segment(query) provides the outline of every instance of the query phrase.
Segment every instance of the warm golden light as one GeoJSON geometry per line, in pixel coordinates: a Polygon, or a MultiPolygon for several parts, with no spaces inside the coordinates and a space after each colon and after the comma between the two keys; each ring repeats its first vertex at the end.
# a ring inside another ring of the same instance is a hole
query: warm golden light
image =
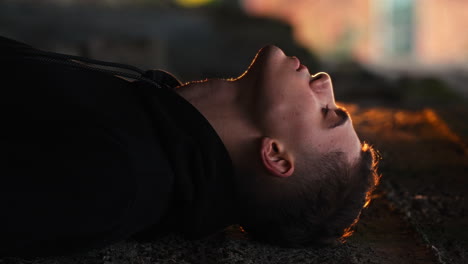
{"type": "Polygon", "coordinates": [[[444,122],[434,110],[430,109],[424,109],[423,113],[427,121],[442,135],[451,141],[459,146],[463,149],[464,153],[468,153],[468,148],[460,137],[450,129],[448,125],[444,122]]]}
{"type": "MultiPolygon", "coordinates": [[[[364,138],[378,134],[380,139],[391,142],[395,141],[402,142],[415,142],[420,141],[422,137],[429,136],[433,139],[439,139],[448,140],[463,149],[464,153],[468,153],[468,148],[461,138],[457,135],[437,113],[434,109],[428,108],[416,111],[386,108],[376,108],[361,110],[357,105],[344,105],[353,117],[353,123],[360,135],[364,138]],[[387,131],[393,131],[388,134],[387,131]]],[[[367,146],[363,145],[363,148],[367,146]]]]}
{"type": "Polygon", "coordinates": [[[243,233],[246,233],[245,229],[241,226],[239,226],[239,230],[243,233]]]}
{"type": "MultiPolygon", "coordinates": [[[[372,171],[371,179],[372,183],[370,183],[370,189],[366,192],[365,197],[365,201],[362,209],[366,208],[369,206],[372,199],[380,197],[380,194],[373,194],[374,190],[378,185],[380,181],[381,176],[377,172],[377,167],[378,163],[381,158],[380,154],[370,145],[367,142],[363,142],[361,148],[362,152],[368,152],[369,150],[373,157],[372,171]]],[[[354,227],[358,222],[361,215],[361,211],[354,220],[350,226],[343,230],[343,234],[339,240],[341,243],[345,243],[347,238],[351,236],[354,232],[354,227]]],[[[350,112],[355,113],[359,108],[355,105],[349,105],[350,112]]]]}
{"type": "Polygon", "coordinates": [[[359,221],[360,215],[360,213],[358,216],[349,227],[345,229],[343,234],[339,240],[340,242],[345,243],[347,238],[349,238],[354,232],[353,228],[357,223],[359,221]]]}
{"type": "Polygon", "coordinates": [[[370,203],[371,199],[368,199],[365,203],[363,207],[363,208],[367,208],[370,203]]]}
{"type": "Polygon", "coordinates": [[[184,7],[190,8],[197,7],[208,4],[213,2],[213,0],[176,0],[176,3],[184,7]]]}

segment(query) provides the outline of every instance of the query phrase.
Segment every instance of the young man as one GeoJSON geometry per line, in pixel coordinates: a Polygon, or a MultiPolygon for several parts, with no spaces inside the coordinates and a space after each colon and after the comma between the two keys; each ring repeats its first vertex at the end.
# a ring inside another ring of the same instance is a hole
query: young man
{"type": "Polygon", "coordinates": [[[182,233],[189,237],[199,238],[220,230],[231,224],[241,224],[253,238],[287,246],[326,244],[340,239],[349,234],[378,180],[374,151],[366,144],[361,144],[348,113],[335,104],[330,76],[324,72],[312,76],[296,57],[287,57],[278,47],[270,46],[261,49],[246,72],[236,79],[216,79],[181,84],[171,75],[161,71],[142,72],[134,67],[45,52],[6,38],[0,38],[2,76],[9,84],[3,86],[0,104],[2,108],[0,205],[2,209],[0,224],[0,256],[28,256],[69,254],[102,247],[129,237],[150,238],[168,230],[182,233]],[[140,74],[105,69],[101,66],[124,67],[140,74]]]}

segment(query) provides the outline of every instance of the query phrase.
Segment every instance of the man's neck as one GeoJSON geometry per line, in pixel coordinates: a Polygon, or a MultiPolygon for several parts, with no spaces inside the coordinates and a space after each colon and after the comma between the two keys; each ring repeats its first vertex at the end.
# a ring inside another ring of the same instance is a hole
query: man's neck
{"type": "Polygon", "coordinates": [[[253,151],[255,138],[260,136],[259,130],[256,128],[252,118],[252,112],[249,107],[248,94],[243,94],[241,88],[241,83],[237,81],[232,81],[217,79],[212,80],[188,83],[176,89],[176,91],[202,113],[215,130],[223,142],[236,166],[241,164],[238,163],[246,159],[245,154],[253,151]]]}
{"type": "Polygon", "coordinates": [[[215,117],[221,111],[230,110],[237,107],[237,102],[239,95],[234,83],[229,81],[218,79],[210,80],[191,82],[177,88],[176,91],[200,111],[207,119],[212,116],[215,117]]]}

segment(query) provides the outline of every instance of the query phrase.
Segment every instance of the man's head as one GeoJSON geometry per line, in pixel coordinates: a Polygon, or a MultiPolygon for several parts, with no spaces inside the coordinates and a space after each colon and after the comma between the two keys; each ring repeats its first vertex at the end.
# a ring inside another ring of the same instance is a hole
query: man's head
{"type": "Polygon", "coordinates": [[[261,50],[243,78],[256,84],[251,89],[254,94],[255,108],[253,112],[256,123],[264,133],[261,157],[265,169],[279,177],[288,177],[294,172],[295,166],[294,159],[298,158],[303,151],[314,150],[309,154],[320,156],[326,153],[337,151],[343,152],[344,156],[350,163],[355,162],[359,154],[361,145],[347,113],[336,105],[330,76],[324,72],[311,76],[307,68],[295,57],[287,57],[282,50],[274,46],[267,46],[261,50]]]}
{"type": "Polygon", "coordinates": [[[378,182],[375,169],[375,156],[371,147],[361,143],[353,127],[351,119],[346,111],[336,105],[330,76],[324,72],[311,76],[308,70],[297,58],[286,56],[280,48],[269,46],[261,49],[246,72],[238,78],[229,80],[211,80],[189,84],[179,90],[181,94],[200,110],[213,126],[227,147],[235,166],[238,183],[237,188],[242,206],[241,223],[247,231],[257,238],[286,245],[324,243],[343,236],[345,229],[354,223],[369,196],[369,192],[378,182]]]}

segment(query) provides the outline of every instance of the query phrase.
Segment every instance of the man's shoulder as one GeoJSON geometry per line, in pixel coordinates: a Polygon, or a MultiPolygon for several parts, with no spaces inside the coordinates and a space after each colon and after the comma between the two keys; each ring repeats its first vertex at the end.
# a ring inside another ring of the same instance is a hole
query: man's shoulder
{"type": "Polygon", "coordinates": [[[173,89],[181,85],[181,82],[171,73],[167,71],[159,69],[155,69],[153,70],[149,70],[145,72],[142,76],[149,79],[154,81],[164,86],[164,88],[173,89]]]}

